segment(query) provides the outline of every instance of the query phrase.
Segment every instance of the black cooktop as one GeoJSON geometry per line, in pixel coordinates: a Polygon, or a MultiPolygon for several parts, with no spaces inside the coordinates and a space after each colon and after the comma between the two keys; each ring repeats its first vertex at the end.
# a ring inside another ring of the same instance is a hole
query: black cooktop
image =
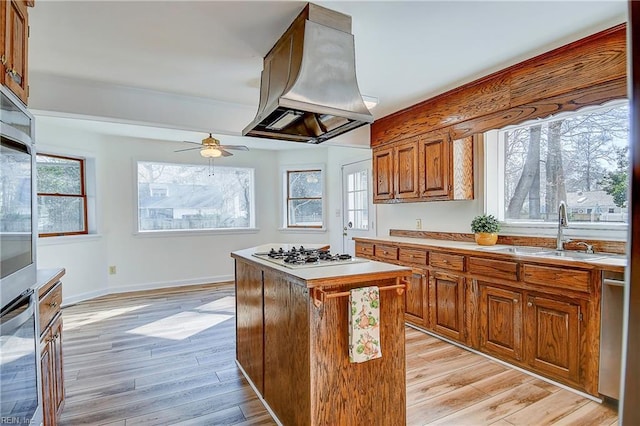
{"type": "Polygon", "coordinates": [[[321,249],[308,249],[303,246],[296,247],[294,246],[287,250],[280,248],[272,248],[266,252],[257,252],[252,255],[288,267],[305,267],[326,266],[359,262],[364,262],[364,259],[356,259],[348,254],[332,254],[329,250],[321,249]]]}

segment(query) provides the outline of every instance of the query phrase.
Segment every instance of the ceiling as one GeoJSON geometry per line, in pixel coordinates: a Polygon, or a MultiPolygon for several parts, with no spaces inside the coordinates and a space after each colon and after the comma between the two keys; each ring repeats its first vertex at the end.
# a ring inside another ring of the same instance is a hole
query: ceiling
{"type": "MultiPolygon", "coordinates": [[[[30,12],[30,41],[29,64],[32,81],[47,76],[134,90],[143,89],[155,95],[191,97],[215,102],[219,105],[239,106],[249,111],[244,123],[251,121],[257,109],[262,59],[306,3],[297,1],[71,1],[39,0],[30,12]]],[[[511,1],[323,1],[315,3],[352,16],[355,41],[357,76],[361,94],[378,98],[380,104],[371,111],[376,119],[442,92],[554,48],[625,21],[627,6],[626,0],[590,1],[511,1]]],[[[129,122],[125,127],[103,122],[99,119],[83,120],[81,125],[101,132],[171,140],[203,137],[202,132],[190,133],[183,130],[205,130],[181,127],[182,134],[150,123],[129,122]]],[[[218,135],[239,135],[242,129],[236,124],[218,129],[218,135]]],[[[48,107],[47,115],[57,115],[55,108],[48,107]]],[[[237,138],[252,147],[251,138],[237,138]]],[[[78,120],[67,120],[66,125],[80,125],[78,120]]],[[[287,141],[272,147],[292,146],[287,141]]]]}

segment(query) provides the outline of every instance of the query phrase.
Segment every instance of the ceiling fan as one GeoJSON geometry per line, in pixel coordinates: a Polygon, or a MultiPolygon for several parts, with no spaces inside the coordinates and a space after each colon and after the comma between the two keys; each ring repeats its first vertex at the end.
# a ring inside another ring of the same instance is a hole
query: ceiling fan
{"type": "Polygon", "coordinates": [[[199,143],[188,141],[183,141],[187,143],[201,145],[196,147],[177,150],[173,152],[181,152],[199,149],[202,157],[209,158],[227,157],[233,155],[229,150],[249,151],[249,147],[242,145],[221,145],[219,140],[213,137],[209,132],[209,136],[205,138],[199,143]]]}

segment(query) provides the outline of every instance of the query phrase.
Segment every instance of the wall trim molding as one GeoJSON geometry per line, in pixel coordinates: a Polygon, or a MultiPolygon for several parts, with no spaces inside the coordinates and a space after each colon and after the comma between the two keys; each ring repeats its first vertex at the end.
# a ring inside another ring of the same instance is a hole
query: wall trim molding
{"type": "Polygon", "coordinates": [[[227,283],[235,280],[235,275],[220,275],[218,276],[206,277],[187,280],[179,280],[136,284],[124,286],[112,286],[106,289],[83,293],[69,297],[63,298],[62,307],[68,306],[93,299],[98,297],[110,295],[143,292],[171,288],[177,288],[184,287],[186,291],[189,287],[200,286],[210,284],[218,284],[227,283]]]}

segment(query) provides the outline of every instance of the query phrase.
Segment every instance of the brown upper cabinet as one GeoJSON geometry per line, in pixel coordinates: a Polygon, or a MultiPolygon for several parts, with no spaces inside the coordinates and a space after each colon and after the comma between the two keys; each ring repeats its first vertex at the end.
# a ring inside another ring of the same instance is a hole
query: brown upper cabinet
{"type": "Polygon", "coordinates": [[[29,35],[28,16],[28,11],[27,7],[34,5],[33,1],[15,0],[4,0],[0,2],[0,14],[2,21],[4,31],[0,31],[0,47],[2,50],[0,53],[0,83],[4,85],[12,91],[26,106],[28,95],[28,39],[29,35]]]}
{"type": "Polygon", "coordinates": [[[378,203],[473,199],[473,156],[474,136],[454,141],[447,136],[429,138],[423,137],[415,138],[411,141],[389,147],[376,148],[373,153],[374,185],[374,202],[378,203]]]}
{"type": "Polygon", "coordinates": [[[376,150],[373,155],[374,181],[374,202],[386,202],[391,201],[417,199],[419,195],[419,186],[418,175],[419,171],[418,160],[418,144],[415,142],[411,142],[392,147],[376,150]]]}

